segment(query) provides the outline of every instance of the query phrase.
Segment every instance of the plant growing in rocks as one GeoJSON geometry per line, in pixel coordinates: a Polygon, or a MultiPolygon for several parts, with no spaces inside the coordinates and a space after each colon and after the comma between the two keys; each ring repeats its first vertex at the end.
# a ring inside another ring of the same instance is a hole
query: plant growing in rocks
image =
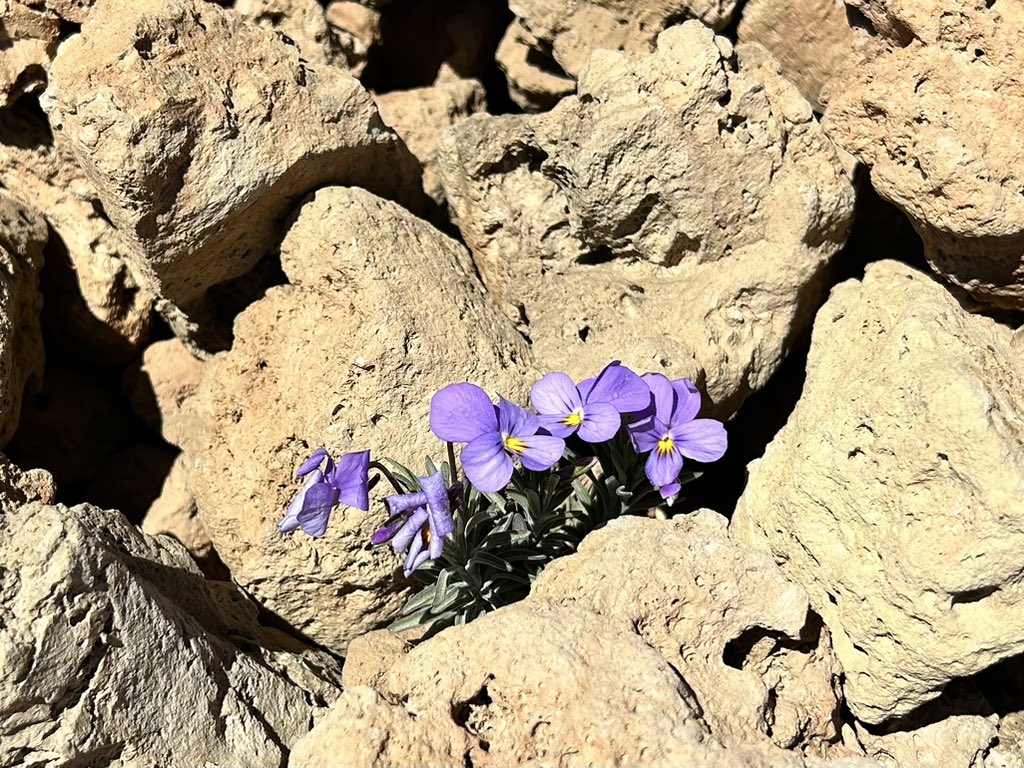
{"type": "Polygon", "coordinates": [[[404,559],[403,574],[425,585],[407,603],[400,618],[390,626],[395,631],[423,626],[428,634],[522,599],[547,563],[574,552],[585,535],[620,515],[643,514],[662,502],[673,505],[685,484],[700,475],[687,461],[706,463],[722,458],[728,442],[724,425],[715,419],[697,418],[702,395],[690,379],[671,381],[659,374],[639,375],[615,361],[592,378],[576,383],[566,373],[548,372],[531,389],[532,411],[499,396],[497,405],[481,387],[467,382],[452,384],[433,394],[430,410],[430,430],[447,445],[447,460],[438,463],[427,457],[422,477],[395,461],[371,461],[369,451],[348,453],[335,460],[325,448],[318,449],[296,471],[303,483],[277,528],[284,534],[298,529],[315,538],[324,535],[332,512],[342,505],[369,510],[369,489],[384,477],[395,491],[383,501],[388,517],[369,542],[373,547],[388,544],[404,559]],[[456,461],[456,444],[464,445],[456,461]]]}

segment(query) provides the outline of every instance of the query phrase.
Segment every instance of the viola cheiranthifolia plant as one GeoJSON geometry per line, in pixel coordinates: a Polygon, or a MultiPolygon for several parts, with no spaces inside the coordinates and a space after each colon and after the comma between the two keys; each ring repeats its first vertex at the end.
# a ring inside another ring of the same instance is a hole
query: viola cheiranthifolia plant
{"type": "Polygon", "coordinates": [[[324,536],[332,511],[341,504],[369,511],[369,488],[384,476],[396,492],[385,499],[388,519],[370,540],[373,546],[388,544],[405,558],[403,572],[425,585],[408,602],[392,630],[424,627],[428,635],[526,597],[532,582],[549,561],[574,552],[585,535],[622,514],[644,514],[661,502],[674,503],[684,485],[700,474],[684,466],[687,459],[705,464],[723,457],[728,443],[722,422],[696,418],[701,406],[701,393],[689,379],[673,381],[653,372],[641,376],[615,361],[594,377],[575,384],[566,373],[550,372],[533,385],[530,398],[535,413],[500,397],[495,405],[484,390],[472,383],[454,383],[432,395],[429,427],[447,446],[448,460],[438,465],[428,457],[425,476],[418,476],[395,461],[371,462],[369,450],[345,454],[337,462],[321,447],[297,469],[297,477],[306,479],[277,528],[284,534],[299,528],[312,537],[324,536]],[[465,444],[457,463],[454,444],[465,444]]]}

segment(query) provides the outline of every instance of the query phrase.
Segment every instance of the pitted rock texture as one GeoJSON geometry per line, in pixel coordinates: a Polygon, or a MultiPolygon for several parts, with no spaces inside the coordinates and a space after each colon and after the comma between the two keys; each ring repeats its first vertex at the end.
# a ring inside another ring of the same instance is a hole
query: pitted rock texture
{"type": "Polygon", "coordinates": [[[43,262],[43,249],[47,241],[47,227],[41,216],[21,206],[0,187],[0,309],[0,448],[9,442],[20,421],[23,398],[27,390],[30,395],[39,387],[44,367],[44,352],[40,324],[42,297],[39,291],[39,275],[43,262]]]}
{"type": "Polygon", "coordinates": [[[24,205],[40,212],[52,228],[43,287],[46,298],[43,315],[50,339],[60,346],[61,351],[93,364],[122,364],[137,354],[149,336],[154,297],[129,266],[126,247],[105,214],[94,185],[88,180],[64,136],[52,133],[44,115],[16,108],[0,111],[0,183],[24,205]]]}
{"type": "Polygon", "coordinates": [[[444,193],[436,167],[435,156],[440,139],[447,129],[462,122],[472,114],[487,112],[486,95],[482,84],[477,80],[461,78],[444,65],[438,79],[432,86],[404,91],[392,91],[374,96],[382,121],[396,131],[411,151],[424,166],[423,183],[425,193],[436,203],[444,204],[444,193]]]}
{"type": "Polygon", "coordinates": [[[797,90],[778,74],[776,62],[756,47],[735,68],[730,43],[695,21],[664,31],[655,54],[630,56],[599,50],[580,77],[578,95],[563,99],[552,113],[534,116],[474,116],[447,133],[437,156],[442,182],[454,218],[489,289],[519,309],[538,358],[556,369],[587,375],[629,350],[646,367],[703,380],[721,412],[731,412],[779,366],[794,335],[807,325],[826,288],[825,267],[845,241],[852,213],[853,189],[837,155],[797,90]]]}
{"type": "Polygon", "coordinates": [[[199,439],[202,426],[195,414],[190,402],[198,388],[202,373],[203,363],[191,354],[184,344],[175,338],[154,342],[146,348],[140,361],[125,372],[122,383],[133,410],[145,424],[158,433],[168,442],[188,452],[199,439]]]}
{"type": "Polygon", "coordinates": [[[830,100],[824,123],[831,137],[871,168],[871,181],[880,194],[907,213],[924,242],[927,260],[940,275],[968,290],[975,298],[1001,308],[1024,309],[1024,152],[1021,147],[1019,127],[1024,119],[1024,87],[1017,76],[1024,26],[1024,6],[1011,0],[955,2],[944,0],[884,1],[859,2],[862,12],[901,43],[848,72],[830,100]]]}
{"type": "Polygon", "coordinates": [[[645,53],[652,49],[659,32],[686,19],[696,19],[719,31],[728,24],[738,4],[737,0],[652,0],[644,3],[629,0],[512,0],[510,7],[517,17],[507,30],[497,58],[510,81],[510,91],[522,107],[545,107],[558,89],[551,77],[561,77],[569,81],[578,77],[595,50],[624,51],[629,54],[645,53]]]}
{"type": "Polygon", "coordinates": [[[329,649],[342,653],[351,639],[394,618],[408,596],[389,548],[367,549],[371,534],[387,517],[376,498],[369,514],[351,508],[336,511],[326,535],[317,541],[299,532],[286,537],[274,529],[299,485],[293,480],[296,467],[321,444],[337,454],[367,448],[421,471],[424,454],[441,458],[442,446],[427,429],[430,395],[449,383],[467,379],[519,399],[531,381],[527,346],[508,320],[488,304],[464,247],[398,206],[357,188],[327,188],[316,193],[303,207],[281,248],[282,265],[292,285],[275,288],[236,320],[234,348],[205,363],[196,407],[208,426],[189,483],[198,503],[200,518],[235,579],[268,608],[329,649]]]}
{"type": "Polygon", "coordinates": [[[7,515],[13,514],[22,504],[38,501],[47,504],[53,503],[56,497],[56,488],[52,475],[42,469],[23,470],[12,462],[4,455],[0,453],[0,513],[7,515]]]}
{"type": "Polygon", "coordinates": [[[180,542],[208,576],[211,569],[216,568],[217,557],[211,540],[199,518],[195,501],[187,487],[187,479],[191,469],[191,460],[186,454],[182,453],[177,456],[165,480],[160,494],[152,503],[140,525],[142,532],[151,535],[168,535],[180,542]]]}
{"type": "Polygon", "coordinates": [[[0,668],[0,763],[38,766],[100,764],[117,766],[208,765],[279,766],[286,760],[287,746],[309,730],[317,714],[339,693],[337,664],[324,654],[297,655],[279,643],[277,651],[260,646],[268,640],[253,623],[254,608],[229,585],[211,588],[179,545],[141,534],[119,514],[84,505],[71,509],[32,502],[0,518],[0,668]]]}
{"type": "Polygon", "coordinates": [[[0,46],[0,108],[8,107],[24,94],[42,90],[46,84],[46,70],[55,54],[59,35],[59,18],[37,3],[29,3],[22,0],[0,0],[0,33],[4,43],[0,46]]]}
{"type": "Polygon", "coordinates": [[[739,41],[757,43],[765,47],[779,62],[783,75],[794,83],[811,105],[820,112],[822,108],[822,88],[833,78],[843,73],[851,60],[855,45],[854,33],[847,19],[846,4],[841,0],[751,0],[744,5],[738,31],[739,41]]]}
{"type": "Polygon", "coordinates": [[[749,470],[749,480],[732,523],[733,534],[771,552],[788,577],[804,586],[830,631],[846,676],[845,696],[852,713],[863,722],[877,723],[903,714],[937,696],[950,680],[974,673],[1024,650],[1024,629],[1016,619],[1024,593],[1019,554],[1024,523],[1024,368],[1021,364],[1024,336],[986,317],[970,315],[935,280],[895,261],[869,264],[864,281],[840,284],[817,317],[802,396],[787,424],[749,470]]]}
{"type": "Polygon", "coordinates": [[[50,71],[49,111],[52,122],[70,138],[74,152],[97,189],[106,213],[124,237],[136,263],[164,301],[163,309],[180,335],[201,339],[207,289],[248,271],[279,242],[281,221],[305,192],[328,183],[362,184],[414,206],[421,199],[418,164],[394,133],[382,125],[372,100],[355,79],[338,67],[307,67],[294,46],[239,16],[199,0],[107,0],[94,8],[79,34],[64,43],[50,71]]]}

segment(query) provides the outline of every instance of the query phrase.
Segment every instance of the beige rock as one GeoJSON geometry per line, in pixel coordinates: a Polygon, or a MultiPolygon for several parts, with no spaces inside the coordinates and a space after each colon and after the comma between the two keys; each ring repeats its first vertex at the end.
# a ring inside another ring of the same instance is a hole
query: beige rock
{"type": "Polygon", "coordinates": [[[325,10],[325,17],[328,24],[340,33],[352,35],[364,52],[381,42],[381,13],[376,9],[360,3],[347,0],[335,0],[328,4],[325,10]]]}
{"type": "Polygon", "coordinates": [[[631,517],[616,519],[584,540],[577,554],[551,563],[536,582],[530,596],[593,611],[613,623],[630,624],[647,644],[661,653],[692,689],[704,719],[717,740],[732,745],[769,739],[782,748],[810,748],[822,754],[837,737],[839,667],[833,657],[827,631],[821,632],[820,621],[808,613],[807,596],[801,588],[787,581],[768,555],[728,539],[726,518],[704,509],[694,515],[664,521],[631,517]]]}
{"type": "Polygon", "coordinates": [[[521,21],[515,20],[507,29],[496,52],[496,61],[505,74],[510,97],[521,108],[529,112],[543,112],[552,109],[561,98],[574,92],[576,87],[574,78],[567,76],[554,59],[538,50],[537,42],[523,27],[521,21]]]}
{"type": "Polygon", "coordinates": [[[0,514],[12,515],[18,507],[24,504],[37,501],[47,504],[52,504],[56,497],[56,488],[52,475],[43,469],[23,470],[0,453],[0,514]]]}
{"type": "Polygon", "coordinates": [[[147,347],[139,363],[126,371],[123,381],[123,387],[136,414],[151,428],[162,435],[166,441],[187,451],[200,439],[201,425],[188,402],[195,395],[202,373],[203,363],[191,354],[184,344],[175,338],[156,342],[147,347]]]}
{"type": "Polygon", "coordinates": [[[43,0],[43,4],[47,10],[55,13],[61,18],[79,25],[84,22],[97,0],[43,0]]]}
{"type": "Polygon", "coordinates": [[[45,9],[19,0],[0,0],[0,36],[4,41],[0,48],[0,107],[9,106],[24,94],[42,90],[46,83],[46,70],[56,51],[59,29],[59,18],[45,9]]]}
{"type": "Polygon", "coordinates": [[[1015,711],[1007,714],[1000,719],[998,734],[998,744],[990,750],[983,764],[985,768],[1013,768],[1024,764],[1024,711],[1015,711]]]}
{"type": "Polygon", "coordinates": [[[765,47],[779,62],[783,75],[795,84],[802,94],[818,112],[822,110],[821,91],[827,82],[843,72],[854,48],[854,33],[847,20],[845,3],[841,0],[751,0],[744,5],[738,31],[739,41],[757,43],[765,47]]]}
{"type": "Polygon", "coordinates": [[[372,447],[375,456],[391,456],[418,470],[428,453],[440,458],[441,445],[427,429],[430,394],[451,382],[468,379],[518,398],[529,384],[527,345],[504,318],[486,303],[464,248],[398,206],[357,188],[322,189],[305,204],[281,247],[282,265],[292,285],[275,288],[237,319],[234,347],[205,364],[197,405],[209,425],[190,480],[202,521],[233,577],[261,602],[311,638],[340,653],[351,639],[393,618],[409,595],[389,549],[367,550],[368,539],[385,517],[377,501],[368,514],[350,508],[336,512],[326,536],[316,541],[300,533],[283,537],[274,529],[297,486],[293,470],[319,445],[340,453],[372,447]]]}
{"type": "Polygon", "coordinates": [[[444,204],[444,193],[436,168],[435,155],[441,137],[447,129],[462,122],[472,114],[486,112],[486,95],[482,84],[478,80],[460,78],[450,69],[444,66],[438,80],[430,87],[379,94],[374,97],[382,119],[389,126],[393,128],[424,167],[423,184],[426,194],[438,204],[444,204]]]}
{"type": "Polygon", "coordinates": [[[845,241],[853,206],[852,184],[806,102],[761,49],[749,49],[735,69],[730,44],[696,21],[663,32],[653,56],[631,56],[599,50],[579,79],[579,95],[563,99],[552,113],[533,116],[475,116],[456,127],[443,138],[437,160],[450,209],[488,288],[521,310],[539,360],[575,375],[591,375],[611,358],[704,381],[721,414],[731,412],[777,368],[794,336],[806,325],[825,288],[824,267],[845,241]]]}
{"type": "Polygon", "coordinates": [[[0,670],[0,760],[5,764],[46,765],[91,763],[117,766],[216,765],[279,766],[286,759],[287,746],[309,730],[316,715],[339,693],[337,664],[324,654],[303,655],[261,646],[266,640],[251,620],[255,609],[236,593],[214,592],[182,549],[168,539],[143,536],[119,514],[84,505],[73,508],[32,503],[0,518],[0,670]]]}
{"type": "Polygon", "coordinates": [[[394,134],[382,126],[371,98],[354,79],[337,67],[307,67],[294,46],[229,12],[199,0],[107,0],[94,9],[79,34],[63,44],[52,68],[48,93],[50,118],[68,137],[89,178],[95,183],[105,210],[124,238],[144,277],[156,287],[166,313],[179,335],[192,337],[202,346],[203,316],[216,309],[203,303],[208,288],[247,272],[279,242],[281,221],[302,194],[328,183],[365,184],[414,206],[420,198],[418,165],[394,134]]]}
{"type": "Polygon", "coordinates": [[[871,168],[871,181],[880,194],[907,213],[924,242],[926,258],[939,274],[968,290],[975,298],[1003,308],[1024,309],[1024,160],[1018,127],[1024,120],[1024,88],[1017,77],[1024,19],[1024,6],[1016,2],[915,0],[906,2],[864,2],[860,7],[880,25],[885,18],[892,22],[890,33],[906,41],[849,72],[829,104],[824,123],[831,137],[871,168]]]}
{"type": "Polygon", "coordinates": [[[151,435],[145,435],[140,439],[136,438],[121,447],[106,460],[96,476],[82,492],[73,496],[77,500],[86,500],[91,504],[107,509],[116,509],[134,524],[140,524],[155,500],[159,497],[179,452],[171,446],[151,435]]]}
{"type": "Polygon", "coordinates": [[[42,218],[21,206],[0,188],[0,265],[2,272],[0,283],[0,448],[9,442],[20,422],[23,396],[38,389],[43,372],[44,352],[39,319],[42,301],[39,291],[39,273],[43,263],[42,251],[47,239],[46,225],[42,218]]]}
{"type": "Polygon", "coordinates": [[[107,219],[93,184],[87,179],[64,136],[52,134],[44,116],[25,110],[0,110],[0,183],[24,205],[41,213],[52,228],[43,287],[46,297],[43,316],[51,338],[58,341],[61,351],[91,363],[122,364],[137,354],[149,336],[153,292],[139,282],[126,260],[127,251],[119,234],[107,219]]]}
{"type": "Polygon", "coordinates": [[[760,460],[750,464],[748,483],[732,523],[735,535],[771,552],[787,576],[807,589],[813,607],[825,620],[846,675],[845,694],[850,710],[863,722],[876,723],[904,714],[936,696],[950,680],[969,675],[1024,650],[1024,631],[1015,619],[1024,591],[1018,578],[1024,471],[1024,373],[1020,363],[1024,336],[988,318],[967,314],[950,294],[931,279],[895,261],[870,264],[863,282],[849,281],[837,287],[816,320],[806,382],[794,413],[760,460]]]}

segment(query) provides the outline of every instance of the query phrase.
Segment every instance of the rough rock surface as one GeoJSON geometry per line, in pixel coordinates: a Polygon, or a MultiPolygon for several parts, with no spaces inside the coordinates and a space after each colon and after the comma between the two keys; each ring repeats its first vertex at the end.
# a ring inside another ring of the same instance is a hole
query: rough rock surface
{"type": "Polygon", "coordinates": [[[432,86],[404,91],[393,91],[373,96],[384,123],[395,130],[424,167],[423,184],[425,193],[438,204],[443,204],[444,194],[436,168],[435,155],[441,137],[447,129],[462,122],[472,114],[486,112],[486,95],[482,84],[477,80],[460,78],[450,69],[444,66],[438,79],[432,86]]]}
{"type": "Polygon", "coordinates": [[[1,453],[0,456],[0,513],[7,515],[13,514],[16,509],[23,504],[36,501],[51,505],[56,497],[56,487],[52,476],[43,469],[22,470],[1,453]]]}
{"type": "Polygon", "coordinates": [[[180,542],[206,573],[217,558],[211,540],[199,518],[195,502],[187,487],[187,478],[191,468],[191,459],[183,453],[177,456],[164,482],[161,493],[152,503],[140,525],[143,532],[152,535],[168,535],[180,542]]]}
{"type": "Polygon", "coordinates": [[[844,243],[852,212],[853,188],[834,150],[814,119],[809,105],[777,71],[777,64],[758,47],[734,67],[730,43],[696,21],[664,31],[652,56],[598,51],[580,78],[578,95],[564,98],[553,112],[534,116],[475,116],[456,127],[442,140],[438,162],[445,193],[458,226],[489,289],[519,309],[539,359],[560,370],[587,375],[629,350],[647,367],[706,381],[708,392],[723,412],[731,412],[777,368],[795,334],[808,324],[825,288],[824,267],[844,243]]]}
{"type": "Polygon", "coordinates": [[[813,607],[823,617],[846,675],[845,694],[850,709],[862,722],[875,723],[903,714],[938,695],[948,681],[974,673],[1024,650],[1024,629],[1016,619],[1024,594],[1019,555],[1024,518],[1024,368],[1021,364],[1024,333],[965,312],[948,292],[927,276],[895,261],[870,264],[863,282],[850,281],[837,287],[816,320],[803,395],[786,425],[749,470],[749,481],[732,524],[736,535],[771,552],[787,576],[806,587],[813,607]]]}
{"type": "Polygon", "coordinates": [[[52,134],[44,115],[26,110],[0,110],[0,183],[21,203],[41,213],[52,229],[44,274],[43,290],[47,297],[43,315],[50,339],[60,344],[61,351],[92,363],[122,364],[135,355],[149,337],[153,293],[139,282],[126,260],[127,251],[120,236],[108,220],[93,184],[87,179],[64,136],[52,134]]]}
{"type": "Polygon", "coordinates": [[[7,107],[24,94],[41,90],[46,85],[46,70],[55,53],[59,34],[59,18],[46,9],[22,0],[0,0],[0,36],[4,42],[0,46],[0,108],[7,107]]]}
{"type": "Polygon", "coordinates": [[[349,640],[393,618],[408,594],[395,577],[396,560],[388,548],[367,550],[368,538],[384,519],[383,507],[376,502],[369,513],[348,509],[337,511],[325,537],[316,541],[300,533],[283,537],[274,529],[297,486],[293,470],[319,445],[339,453],[372,447],[376,456],[390,456],[418,470],[425,454],[439,455],[442,446],[427,430],[430,395],[450,382],[468,379],[519,398],[528,384],[526,344],[505,318],[488,304],[463,247],[398,206],[357,188],[326,188],[304,205],[281,247],[282,265],[292,285],[275,288],[236,320],[234,348],[205,363],[197,407],[208,425],[205,447],[198,452],[190,483],[205,527],[236,580],[267,607],[328,648],[342,653],[349,640]]]}
{"type": "Polygon", "coordinates": [[[0,763],[36,765],[282,765],[290,744],[310,729],[315,715],[338,694],[336,663],[324,654],[305,656],[260,646],[267,640],[252,622],[253,610],[237,593],[215,594],[183,550],[171,541],[143,536],[119,514],[84,505],[73,509],[32,502],[0,518],[0,668],[0,763]]]}
{"type": "Polygon", "coordinates": [[[555,78],[564,78],[569,83],[581,73],[595,50],[622,51],[633,54],[649,51],[660,33],[667,27],[686,19],[697,19],[718,31],[727,25],[738,4],[737,0],[654,0],[647,2],[635,2],[631,0],[512,0],[510,7],[516,18],[506,32],[498,58],[510,82],[510,90],[521,105],[544,107],[558,91],[555,78]]]}
{"type": "Polygon", "coordinates": [[[744,5],[738,31],[739,41],[757,43],[765,47],[779,62],[783,75],[794,83],[803,95],[818,112],[822,110],[821,91],[827,82],[844,72],[854,49],[854,33],[847,19],[846,4],[841,0],[751,0],[744,5]]]}
{"type": "Polygon", "coordinates": [[[162,436],[166,441],[187,451],[197,440],[202,426],[188,403],[198,389],[203,363],[192,355],[183,343],[175,338],[156,342],[147,347],[139,363],[126,371],[122,383],[134,411],[147,425],[162,436]]]}
{"type": "Polygon", "coordinates": [[[1024,158],[1018,126],[1024,121],[1024,88],[1018,76],[1024,21],[1024,6],[1012,0],[956,2],[949,0],[919,0],[898,2],[864,1],[858,7],[879,27],[902,43],[849,71],[829,103],[825,125],[831,137],[871,168],[872,182],[880,194],[907,213],[924,242],[926,258],[938,273],[968,290],[976,298],[999,307],[1024,309],[1024,158]]]}
{"type": "Polygon", "coordinates": [[[38,388],[43,371],[44,351],[40,327],[41,295],[39,291],[39,274],[43,261],[43,248],[47,240],[47,228],[42,218],[18,204],[4,190],[0,189],[0,332],[0,447],[7,445],[20,421],[23,395],[38,388]]]}
{"type": "Polygon", "coordinates": [[[80,33],[63,44],[52,68],[48,93],[50,118],[68,137],[87,174],[95,184],[107,215],[122,233],[141,270],[165,302],[162,307],[179,334],[200,336],[204,313],[213,310],[202,302],[208,288],[248,271],[279,242],[281,220],[305,192],[328,183],[364,184],[414,206],[420,198],[418,164],[394,133],[383,127],[372,100],[355,79],[338,67],[307,67],[295,47],[235,14],[199,0],[109,0],[93,8],[80,33]]]}

